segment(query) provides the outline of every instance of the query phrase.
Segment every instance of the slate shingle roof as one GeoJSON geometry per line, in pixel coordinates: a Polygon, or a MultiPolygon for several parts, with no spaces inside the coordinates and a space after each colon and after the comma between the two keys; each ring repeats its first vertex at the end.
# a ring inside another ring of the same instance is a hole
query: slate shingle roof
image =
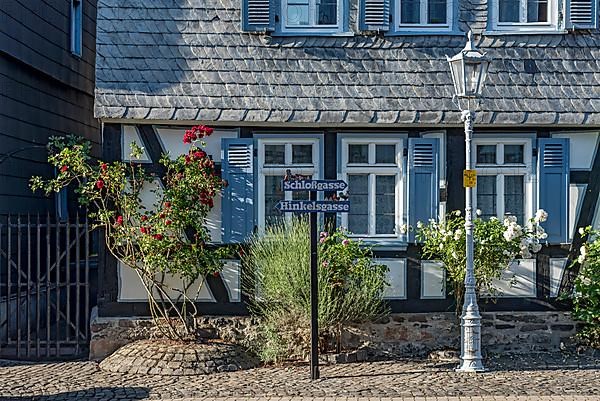
{"type": "MultiPolygon", "coordinates": [[[[193,120],[254,123],[345,124],[414,124],[431,125],[460,123],[460,116],[451,97],[453,90],[445,55],[453,55],[464,46],[464,36],[402,36],[392,37],[370,36],[360,33],[347,37],[266,37],[240,32],[240,0],[98,0],[95,114],[100,119],[193,120]]],[[[548,124],[600,126],[600,31],[571,33],[562,35],[476,36],[479,46],[493,58],[482,105],[485,112],[478,113],[477,122],[487,124],[548,124]]],[[[461,27],[470,26],[476,34],[485,30],[487,0],[475,0],[461,5],[461,27]]]]}

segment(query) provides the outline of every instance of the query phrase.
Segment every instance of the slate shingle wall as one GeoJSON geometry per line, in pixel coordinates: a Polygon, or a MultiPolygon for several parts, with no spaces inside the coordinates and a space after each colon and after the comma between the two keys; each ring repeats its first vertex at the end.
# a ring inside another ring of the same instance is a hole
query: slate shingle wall
{"type": "MultiPolygon", "coordinates": [[[[383,37],[359,33],[349,37],[266,37],[240,32],[240,0],[99,0],[98,5],[97,73],[95,114],[100,118],[127,118],[161,120],[205,120],[227,122],[325,124],[402,124],[443,125],[460,123],[459,114],[451,98],[453,91],[445,55],[453,55],[464,46],[465,38],[461,36],[405,36],[383,37]]],[[[460,5],[460,28],[474,30],[478,44],[493,58],[482,105],[486,112],[478,114],[479,123],[488,124],[577,125],[600,126],[600,35],[599,31],[562,34],[485,36],[487,0],[463,0],[460,5]]]]}

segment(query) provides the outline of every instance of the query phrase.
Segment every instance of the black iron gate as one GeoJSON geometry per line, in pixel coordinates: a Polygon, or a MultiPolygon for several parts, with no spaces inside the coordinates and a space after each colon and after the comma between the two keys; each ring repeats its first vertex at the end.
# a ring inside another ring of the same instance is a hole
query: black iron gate
{"type": "Polygon", "coordinates": [[[0,358],[25,359],[72,358],[86,355],[89,342],[91,240],[88,221],[77,216],[74,221],[63,221],[47,216],[18,215],[14,216],[0,216],[0,358]]]}

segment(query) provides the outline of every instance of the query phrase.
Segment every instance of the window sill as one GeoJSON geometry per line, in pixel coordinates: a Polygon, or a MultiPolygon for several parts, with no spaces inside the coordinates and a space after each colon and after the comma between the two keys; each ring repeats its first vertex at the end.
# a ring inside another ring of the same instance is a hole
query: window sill
{"type": "Polygon", "coordinates": [[[569,32],[566,30],[555,30],[545,29],[543,30],[509,30],[503,31],[505,30],[485,31],[483,34],[486,36],[493,36],[516,35],[563,35],[569,32]]]}
{"type": "Polygon", "coordinates": [[[383,238],[379,239],[375,238],[361,238],[361,242],[365,245],[372,248],[374,250],[399,251],[406,251],[408,247],[408,243],[405,241],[394,239],[387,239],[383,238]]]}
{"type": "Polygon", "coordinates": [[[275,37],[335,37],[352,37],[356,34],[352,32],[305,32],[300,31],[288,32],[284,32],[278,31],[280,32],[272,32],[270,36],[275,37]]]}
{"type": "Polygon", "coordinates": [[[387,36],[420,36],[424,35],[431,36],[465,36],[465,33],[463,32],[451,30],[439,30],[423,29],[421,30],[415,29],[413,30],[396,30],[390,31],[384,35],[387,36]]]}

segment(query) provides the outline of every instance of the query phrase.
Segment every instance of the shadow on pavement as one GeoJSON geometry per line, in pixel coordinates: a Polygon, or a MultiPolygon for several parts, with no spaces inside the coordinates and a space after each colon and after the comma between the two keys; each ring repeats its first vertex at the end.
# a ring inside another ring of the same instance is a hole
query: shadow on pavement
{"type": "Polygon", "coordinates": [[[121,399],[134,401],[148,398],[151,389],[144,387],[126,387],[97,387],[45,395],[7,396],[0,395],[0,401],[22,401],[26,400],[37,401],[51,401],[94,400],[121,399]]]}

